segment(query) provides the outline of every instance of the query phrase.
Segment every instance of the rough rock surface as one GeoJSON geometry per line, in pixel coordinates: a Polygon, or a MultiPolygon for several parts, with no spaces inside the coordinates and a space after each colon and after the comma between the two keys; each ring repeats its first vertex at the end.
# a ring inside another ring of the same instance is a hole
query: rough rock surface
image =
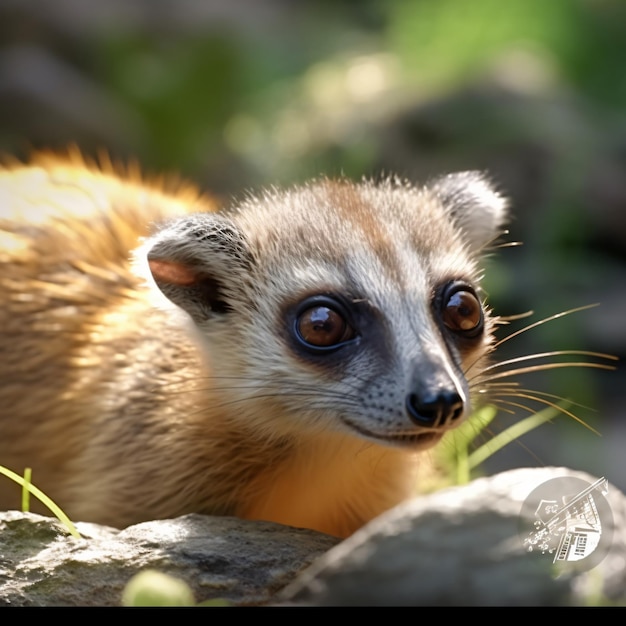
{"type": "Polygon", "coordinates": [[[605,603],[626,603],[626,497],[613,487],[595,502],[606,505],[601,514],[603,543],[594,554],[604,557],[592,569],[565,565],[556,577],[550,559],[525,550],[522,539],[529,533],[519,514],[535,488],[556,477],[570,476],[593,484],[595,477],[561,468],[514,470],[416,499],[389,511],[343,542],[319,533],[267,523],[196,515],[140,524],[121,531],[91,524],[77,524],[83,539],[73,539],[57,521],[32,514],[12,512],[0,514],[0,606],[119,605],[124,584],[136,573],[150,567],[183,580],[191,587],[197,602],[220,597],[235,604],[334,605],[573,605],[605,603]]]}
{"type": "Polygon", "coordinates": [[[607,603],[626,603],[626,497],[610,485],[605,499],[612,514],[604,515],[602,532],[609,543],[598,549],[605,556],[598,565],[588,571],[577,571],[567,564],[555,575],[551,557],[542,557],[538,552],[528,553],[523,546],[520,514],[524,501],[535,488],[552,478],[570,476],[592,483],[597,479],[587,474],[562,468],[514,470],[408,502],[384,514],[322,557],[280,595],[285,603],[322,605],[568,605],[607,603]]]}
{"type": "Polygon", "coordinates": [[[77,527],[83,538],[79,540],[69,536],[61,524],[50,518],[16,512],[0,513],[0,606],[115,606],[121,603],[122,589],[133,575],[147,568],[152,568],[183,580],[192,588],[196,602],[219,597],[235,604],[264,604],[315,558],[337,543],[337,539],[311,531],[294,529],[266,522],[248,522],[233,518],[190,515],[175,519],[142,523],[121,531],[92,524],[78,523],[77,527]]]}

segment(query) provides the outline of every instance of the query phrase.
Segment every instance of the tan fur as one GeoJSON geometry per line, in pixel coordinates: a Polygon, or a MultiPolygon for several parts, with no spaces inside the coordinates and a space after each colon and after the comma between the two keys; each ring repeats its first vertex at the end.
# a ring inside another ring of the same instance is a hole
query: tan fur
{"type": "MultiPolygon", "coordinates": [[[[188,317],[156,304],[150,276],[139,276],[130,263],[131,252],[151,233],[158,244],[162,232],[155,225],[171,218],[214,210],[212,203],[189,186],[144,183],[137,174],[87,164],[76,154],[64,159],[42,154],[29,166],[9,165],[0,174],[0,463],[18,472],[31,465],[34,481],[76,520],[95,521],[120,527],[144,520],[197,512],[270,520],[344,536],[414,492],[420,450],[432,444],[387,445],[386,437],[414,436],[421,429],[403,420],[395,398],[403,399],[414,372],[407,371],[422,352],[432,352],[445,370],[453,369],[436,324],[430,321],[430,279],[466,279],[478,283],[474,249],[445,215],[435,193],[392,184],[358,186],[345,182],[324,182],[247,201],[241,210],[229,213],[249,260],[227,259],[233,270],[216,274],[234,311],[221,316],[210,313],[191,329],[188,317]],[[385,346],[390,364],[377,364],[374,351],[354,358],[355,377],[343,368],[309,361],[290,351],[276,313],[305,293],[340,289],[389,317],[385,346]],[[372,375],[372,389],[389,389],[385,413],[352,389],[372,375]],[[413,204],[421,205],[419,222],[408,220],[413,204]],[[362,438],[351,423],[372,434],[362,438]],[[348,284],[341,268],[356,279],[348,284]]],[[[478,371],[491,343],[491,322],[487,317],[485,337],[470,346],[452,349],[465,369],[478,371]]],[[[184,286],[196,277],[197,263],[158,260],[165,280],[184,286]]],[[[0,476],[0,507],[19,507],[19,488],[0,476]]],[[[453,424],[430,429],[436,440],[453,424]]]]}

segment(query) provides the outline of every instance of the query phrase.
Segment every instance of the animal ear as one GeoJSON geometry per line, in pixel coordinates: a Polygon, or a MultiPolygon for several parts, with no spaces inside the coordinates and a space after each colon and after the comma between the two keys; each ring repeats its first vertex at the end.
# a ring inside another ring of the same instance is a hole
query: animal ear
{"type": "Polygon", "coordinates": [[[496,191],[491,182],[481,172],[470,171],[450,174],[437,179],[428,187],[436,196],[462,231],[467,242],[473,251],[480,251],[502,233],[507,216],[508,201],[496,191]]]}
{"type": "Polygon", "coordinates": [[[167,225],[147,243],[147,260],[149,269],[156,284],[166,297],[183,309],[198,323],[230,311],[241,292],[241,285],[246,282],[253,262],[246,239],[237,227],[227,218],[213,214],[199,214],[177,220],[167,225]]]}

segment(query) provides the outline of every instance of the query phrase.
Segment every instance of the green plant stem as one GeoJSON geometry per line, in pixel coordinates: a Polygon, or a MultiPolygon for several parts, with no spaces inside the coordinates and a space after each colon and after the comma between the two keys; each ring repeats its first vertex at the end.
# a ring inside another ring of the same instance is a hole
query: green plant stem
{"type": "Polygon", "coordinates": [[[6,476],[27,490],[47,507],[66,527],[72,536],[79,539],[82,538],[76,528],[67,515],[63,512],[61,508],[57,505],[44,493],[23,477],[7,468],[0,466],[0,473],[6,476]]]}
{"type": "Polygon", "coordinates": [[[27,485],[31,485],[32,468],[28,467],[24,471],[24,480],[26,484],[22,486],[22,512],[29,512],[30,508],[30,492],[27,485]]]}
{"type": "Polygon", "coordinates": [[[475,468],[496,452],[512,441],[520,437],[530,431],[555,417],[561,412],[556,408],[547,408],[540,412],[516,423],[492,438],[488,443],[483,445],[470,454],[468,458],[468,464],[470,470],[475,468]]]}

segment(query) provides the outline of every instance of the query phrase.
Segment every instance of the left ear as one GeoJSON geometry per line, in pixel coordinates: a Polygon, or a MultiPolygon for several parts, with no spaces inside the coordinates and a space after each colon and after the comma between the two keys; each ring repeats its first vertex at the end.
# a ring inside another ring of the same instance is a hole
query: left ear
{"type": "Polygon", "coordinates": [[[500,235],[507,218],[508,200],[498,193],[489,180],[481,172],[469,171],[450,174],[437,179],[428,186],[451,216],[455,222],[463,232],[466,240],[472,250],[479,252],[500,235]]]}
{"type": "Polygon", "coordinates": [[[227,218],[217,214],[208,213],[189,216],[175,220],[166,226],[146,243],[144,249],[147,253],[148,266],[156,284],[166,297],[183,309],[200,325],[210,319],[221,316],[234,309],[241,296],[242,285],[247,284],[254,263],[245,235],[227,218]]]}

